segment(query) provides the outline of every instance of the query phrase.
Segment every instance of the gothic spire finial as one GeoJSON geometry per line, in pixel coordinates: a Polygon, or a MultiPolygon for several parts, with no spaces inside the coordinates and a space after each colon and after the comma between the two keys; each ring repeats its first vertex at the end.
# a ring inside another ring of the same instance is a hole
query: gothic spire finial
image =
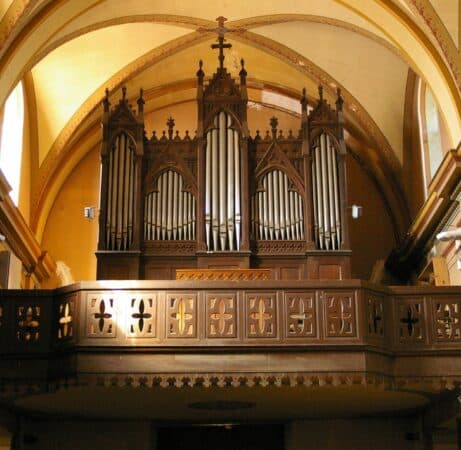
{"type": "Polygon", "coordinates": [[[174,119],[170,116],[167,120],[166,124],[168,127],[168,135],[170,140],[172,139],[173,133],[173,129],[175,125],[175,123],[174,119]]]}
{"type": "Polygon", "coordinates": [[[306,88],[304,87],[302,91],[302,97],[300,102],[302,107],[302,111],[307,111],[307,107],[308,103],[306,95],[306,88]]]}
{"type": "Polygon", "coordinates": [[[241,69],[239,73],[240,77],[242,78],[246,77],[247,73],[247,71],[245,69],[245,62],[243,58],[242,58],[240,62],[241,64],[241,69]]]}
{"type": "Polygon", "coordinates": [[[205,75],[203,70],[202,69],[203,65],[203,61],[201,59],[199,62],[199,69],[196,74],[196,75],[198,79],[199,84],[202,84],[203,82],[204,75],[205,75]]]}
{"type": "Polygon", "coordinates": [[[104,111],[107,112],[109,111],[110,104],[109,99],[109,90],[107,87],[105,90],[105,96],[103,100],[103,103],[104,111]]]}
{"type": "Polygon", "coordinates": [[[143,90],[141,87],[139,97],[137,101],[138,107],[138,112],[141,113],[143,112],[143,106],[145,103],[145,102],[143,98],[143,90]]]}
{"type": "Polygon", "coordinates": [[[125,85],[122,88],[122,100],[125,101],[126,99],[126,95],[127,89],[125,85]]]}
{"type": "Polygon", "coordinates": [[[220,69],[223,69],[224,58],[224,54],[223,50],[226,48],[230,48],[233,46],[229,43],[225,43],[225,33],[229,30],[224,26],[224,22],[228,19],[222,16],[221,16],[216,19],[218,23],[218,27],[214,30],[218,35],[218,44],[212,44],[211,47],[213,49],[219,49],[219,54],[218,58],[220,63],[220,69]]]}
{"type": "Polygon", "coordinates": [[[277,133],[278,120],[274,115],[270,120],[270,124],[272,133],[272,136],[275,141],[277,133]]]}
{"type": "Polygon", "coordinates": [[[343,106],[344,100],[342,96],[341,95],[341,90],[338,86],[337,91],[337,98],[336,102],[337,110],[340,111],[341,111],[343,106]]]}
{"type": "Polygon", "coordinates": [[[318,88],[320,102],[324,101],[323,100],[323,86],[320,84],[318,88]]]}

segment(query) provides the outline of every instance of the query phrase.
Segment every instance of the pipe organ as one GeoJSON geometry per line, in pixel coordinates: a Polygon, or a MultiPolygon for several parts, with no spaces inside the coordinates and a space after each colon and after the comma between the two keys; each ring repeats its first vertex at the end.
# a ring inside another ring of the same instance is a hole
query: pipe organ
{"type": "Polygon", "coordinates": [[[248,133],[247,106],[247,73],[242,59],[239,80],[234,79],[225,67],[223,50],[230,47],[221,35],[213,48],[219,49],[219,66],[211,78],[206,78],[202,62],[197,73],[197,130],[195,136],[180,136],[171,117],[167,121],[167,131],[159,135],[155,132],[148,138],[144,126],[144,98],[141,90],[135,110],[130,104],[124,87],[121,99],[112,108],[107,90],[103,103],[103,131],[101,151],[101,184],[97,279],[174,279],[176,269],[227,269],[260,268],[270,269],[275,279],[334,279],[350,277],[350,252],[348,236],[346,184],[343,101],[338,90],[335,109],[323,97],[323,89],[319,88],[319,100],[311,102],[310,112],[305,90],[301,97],[299,134],[283,134],[275,117],[270,120],[270,130],[263,138],[258,131],[254,137],[248,133]]]}

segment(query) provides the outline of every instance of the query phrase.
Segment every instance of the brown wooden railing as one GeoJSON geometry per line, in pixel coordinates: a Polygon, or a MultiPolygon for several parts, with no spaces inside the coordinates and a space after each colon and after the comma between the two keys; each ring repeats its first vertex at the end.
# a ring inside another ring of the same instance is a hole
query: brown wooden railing
{"type": "Polygon", "coordinates": [[[200,348],[201,352],[218,347],[255,348],[282,350],[289,347],[302,348],[346,349],[363,346],[389,352],[428,352],[459,349],[461,341],[461,287],[380,287],[354,280],[346,281],[322,282],[303,281],[209,282],[153,281],[84,282],[52,291],[0,290],[0,353],[12,355],[46,353],[95,347],[143,348],[152,351],[168,348],[174,350],[200,348]]]}

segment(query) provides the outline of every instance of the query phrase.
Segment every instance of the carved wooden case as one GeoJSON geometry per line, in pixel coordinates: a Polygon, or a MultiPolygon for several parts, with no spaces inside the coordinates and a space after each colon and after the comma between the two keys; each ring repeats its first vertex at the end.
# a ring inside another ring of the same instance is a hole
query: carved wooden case
{"type": "Polygon", "coordinates": [[[201,62],[197,74],[197,97],[198,111],[196,136],[178,134],[172,116],[167,121],[168,130],[159,135],[154,131],[149,138],[144,130],[144,103],[142,91],[137,101],[137,111],[131,107],[124,87],[121,100],[111,109],[108,91],[104,99],[103,138],[101,153],[102,170],[97,279],[173,279],[177,269],[229,269],[268,268],[275,279],[330,278],[350,278],[349,258],[350,254],[346,215],[345,147],[343,133],[342,99],[339,92],[335,110],[325,101],[321,87],[317,104],[309,110],[305,90],[301,99],[300,132],[283,134],[275,117],[270,120],[270,132],[252,137],[248,134],[246,70],[242,59],[238,81],[232,78],[224,66],[223,49],[231,46],[220,40],[214,47],[220,49],[220,65],[208,81],[201,62]]]}

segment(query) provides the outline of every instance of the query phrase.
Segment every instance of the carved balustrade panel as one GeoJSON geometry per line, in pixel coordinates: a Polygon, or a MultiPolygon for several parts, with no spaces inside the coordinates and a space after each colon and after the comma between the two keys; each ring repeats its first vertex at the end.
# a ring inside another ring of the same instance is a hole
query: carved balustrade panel
{"type": "Polygon", "coordinates": [[[367,292],[365,295],[366,302],[367,326],[367,330],[368,336],[372,338],[383,339],[384,337],[384,297],[379,295],[373,294],[367,292]]]}
{"type": "Polygon", "coordinates": [[[168,293],[166,297],[167,323],[167,338],[197,338],[197,294],[193,292],[183,292],[181,293],[168,293]]]}
{"type": "Polygon", "coordinates": [[[248,338],[275,338],[277,335],[277,315],[276,300],[277,296],[275,292],[273,293],[245,293],[246,314],[247,326],[246,333],[248,338]]]}
{"type": "Polygon", "coordinates": [[[87,337],[94,337],[115,338],[117,333],[116,321],[115,296],[111,293],[87,294],[86,317],[87,318],[86,329],[87,337]]]}
{"type": "Polygon", "coordinates": [[[286,313],[285,317],[285,334],[288,338],[297,337],[303,337],[316,338],[318,334],[317,332],[316,303],[315,298],[316,300],[315,292],[287,292],[285,295],[285,309],[286,313]]]}
{"type": "Polygon", "coordinates": [[[354,292],[324,292],[322,296],[324,308],[325,325],[325,337],[357,337],[357,323],[356,300],[354,292]]]}
{"type": "Polygon", "coordinates": [[[58,312],[57,325],[57,337],[58,341],[67,341],[73,339],[74,334],[75,311],[76,293],[71,295],[67,296],[60,299],[57,305],[58,312]]]}
{"type": "Polygon", "coordinates": [[[206,331],[207,329],[206,336],[209,338],[235,338],[237,335],[237,297],[236,293],[232,292],[230,293],[206,293],[207,320],[206,331]]]}
{"type": "Polygon", "coordinates": [[[460,320],[461,308],[461,300],[450,298],[446,299],[442,298],[431,298],[432,309],[434,321],[433,328],[434,329],[433,338],[435,342],[461,342],[461,324],[460,320]]]}
{"type": "Polygon", "coordinates": [[[396,308],[395,323],[394,325],[397,330],[397,334],[396,343],[406,344],[407,343],[424,343],[426,338],[425,327],[426,316],[425,312],[424,297],[418,298],[413,298],[399,297],[394,303],[394,307],[396,308]]]}
{"type": "Polygon", "coordinates": [[[40,304],[30,303],[17,304],[16,308],[16,337],[18,342],[23,343],[39,342],[41,336],[41,323],[42,319],[41,310],[42,309],[40,304]]]}
{"type": "Polygon", "coordinates": [[[127,296],[124,300],[128,303],[126,311],[127,325],[127,336],[131,338],[153,338],[157,337],[157,306],[158,302],[156,293],[142,294],[135,293],[135,294],[127,296]]]}

